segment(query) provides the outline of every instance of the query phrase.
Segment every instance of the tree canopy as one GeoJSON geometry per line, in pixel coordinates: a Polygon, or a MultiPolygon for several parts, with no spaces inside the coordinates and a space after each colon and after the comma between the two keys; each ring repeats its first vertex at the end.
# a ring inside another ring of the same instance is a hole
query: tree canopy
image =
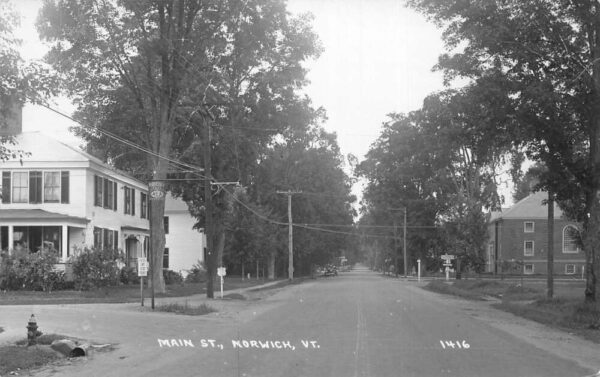
{"type": "Polygon", "coordinates": [[[560,0],[497,1],[493,0],[473,2],[466,1],[450,2],[439,0],[413,0],[408,3],[423,13],[444,30],[443,35],[448,52],[440,56],[437,68],[443,71],[447,80],[459,77],[477,82],[492,77],[497,81],[493,86],[487,86],[489,92],[504,87],[505,101],[510,101],[509,118],[497,123],[531,159],[541,162],[549,169],[541,179],[541,187],[554,193],[561,208],[573,219],[582,222],[587,264],[586,268],[587,282],[585,293],[586,300],[595,300],[598,269],[598,239],[600,220],[600,204],[597,199],[600,191],[600,118],[597,111],[600,100],[600,21],[598,15],[600,4],[595,0],[574,1],[560,0]]]}

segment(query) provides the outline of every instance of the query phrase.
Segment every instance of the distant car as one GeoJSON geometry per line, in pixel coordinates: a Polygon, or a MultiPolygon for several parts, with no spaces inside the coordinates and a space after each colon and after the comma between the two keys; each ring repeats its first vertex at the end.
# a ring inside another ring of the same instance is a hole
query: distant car
{"type": "Polygon", "coordinates": [[[338,274],[337,267],[334,265],[328,264],[330,265],[326,265],[324,269],[324,276],[337,276],[338,274]]]}

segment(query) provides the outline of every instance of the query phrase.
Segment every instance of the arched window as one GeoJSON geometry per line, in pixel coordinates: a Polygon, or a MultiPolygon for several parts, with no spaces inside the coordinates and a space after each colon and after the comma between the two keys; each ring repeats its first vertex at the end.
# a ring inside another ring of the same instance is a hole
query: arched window
{"type": "Polygon", "coordinates": [[[579,253],[580,249],[577,239],[578,240],[579,231],[574,225],[568,225],[563,228],[563,253],[579,253]]]}

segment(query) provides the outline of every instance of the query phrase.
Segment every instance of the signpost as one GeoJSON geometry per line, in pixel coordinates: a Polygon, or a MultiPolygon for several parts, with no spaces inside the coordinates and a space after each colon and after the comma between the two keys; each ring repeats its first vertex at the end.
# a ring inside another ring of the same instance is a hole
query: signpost
{"type": "Polygon", "coordinates": [[[223,299],[223,291],[224,277],[226,274],[226,268],[224,267],[219,267],[217,270],[217,274],[220,278],[221,295],[221,299],[223,299]]]}
{"type": "Polygon", "coordinates": [[[417,260],[418,266],[418,280],[420,283],[421,277],[421,259],[419,259],[417,260]]]}
{"type": "Polygon", "coordinates": [[[454,259],[456,259],[456,256],[454,255],[448,255],[447,253],[443,255],[442,254],[441,259],[445,261],[444,262],[443,266],[445,266],[446,277],[446,281],[450,280],[449,279],[449,274],[450,268],[452,265],[451,261],[454,259]]]}
{"type": "Polygon", "coordinates": [[[148,272],[149,264],[146,258],[142,257],[137,259],[138,265],[137,271],[138,273],[138,277],[140,277],[140,288],[141,302],[141,306],[144,306],[144,300],[143,289],[144,277],[146,277],[148,272]]]}

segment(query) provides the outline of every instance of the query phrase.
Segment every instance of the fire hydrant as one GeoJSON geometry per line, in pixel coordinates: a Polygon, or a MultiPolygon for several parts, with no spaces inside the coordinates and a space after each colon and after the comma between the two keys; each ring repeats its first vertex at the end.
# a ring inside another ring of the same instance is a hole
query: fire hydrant
{"type": "Polygon", "coordinates": [[[28,330],[27,334],[28,346],[35,345],[37,344],[37,338],[42,335],[42,332],[38,330],[37,322],[35,317],[33,313],[28,321],[27,330],[28,330]]]}

